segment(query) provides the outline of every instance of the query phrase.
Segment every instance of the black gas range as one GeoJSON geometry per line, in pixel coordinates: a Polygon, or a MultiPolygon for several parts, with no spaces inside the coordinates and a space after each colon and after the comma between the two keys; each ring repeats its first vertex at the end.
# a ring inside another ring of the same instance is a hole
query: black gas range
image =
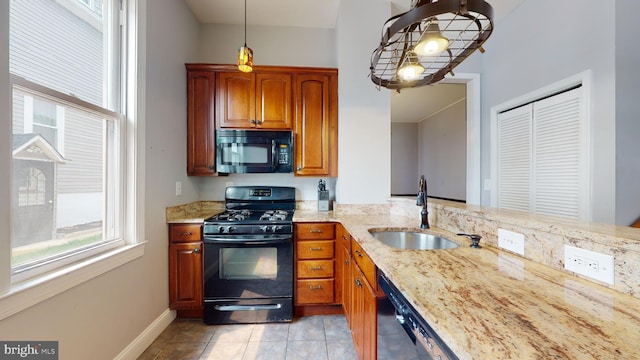
{"type": "Polygon", "coordinates": [[[225,194],[225,211],[205,220],[203,232],[204,248],[204,322],[210,324],[285,322],[291,321],[293,316],[293,215],[295,208],[295,187],[244,186],[226,187],[225,194]]]}

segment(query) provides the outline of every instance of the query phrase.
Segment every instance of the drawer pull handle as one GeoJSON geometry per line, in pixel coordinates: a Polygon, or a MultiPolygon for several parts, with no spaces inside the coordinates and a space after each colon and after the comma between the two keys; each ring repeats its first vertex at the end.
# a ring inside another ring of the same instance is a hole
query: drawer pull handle
{"type": "Polygon", "coordinates": [[[312,285],[310,285],[309,288],[311,290],[322,290],[322,286],[320,285],[319,285],[315,287],[312,285]]]}
{"type": "Polygon", "coordinates": [[[321,251],[324,249],[321,247],[310,247],[310,251],[321,251]]]}
{"type": "Polygon", "coordinates": [[[360,279],[355,279],[355,282],[358,287],[362,287],[362,283],[361,283],[360,279]]]}
{"type": "Polygon", "coordinates": [[[355,250],[355,254],[356,253],[358,257],[362,257],[363,255],[362,254],[359,250],[355,250]]]}
{"type": "Polygon", "coordinates": [[[310,269],[312,271],[324,270],[323,269],[323,267],[321,266],[315,267],[311,266],[310,269]]]}
{"type": "Polygon", "coordinates": [[[183,232],[179,234],[181,235],[179,236],[189,236],[193,234],[190,232],[183,232]]]}
{"type": "Polygon", "coordinates": [[[310,233],[321,233],[324,232],[320,229],[310,229],[310,233]]]}

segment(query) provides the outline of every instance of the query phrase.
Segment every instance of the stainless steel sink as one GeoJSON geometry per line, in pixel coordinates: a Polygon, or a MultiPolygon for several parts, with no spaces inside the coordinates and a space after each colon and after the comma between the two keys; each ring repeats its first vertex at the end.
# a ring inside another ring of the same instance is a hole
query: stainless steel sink
{"type": "Polygon", "coordinates": [[[428,250],[447,249],[455,248],[459,246],[457,243],[443,237],[426,233],[409,231],[369,231],[379,241],[388,246],[400,249],[428,250]]]}

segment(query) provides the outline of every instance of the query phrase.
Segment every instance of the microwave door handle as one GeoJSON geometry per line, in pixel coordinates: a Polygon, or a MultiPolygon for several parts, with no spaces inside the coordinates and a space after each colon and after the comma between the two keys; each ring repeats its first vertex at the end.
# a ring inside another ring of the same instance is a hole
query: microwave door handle
{"type": "Polygon", "coordinates": [[[277,154],[277,144],[275,139],[273,139],[272,142],[272,171],[276,171],[278,163],[277,154]]]}

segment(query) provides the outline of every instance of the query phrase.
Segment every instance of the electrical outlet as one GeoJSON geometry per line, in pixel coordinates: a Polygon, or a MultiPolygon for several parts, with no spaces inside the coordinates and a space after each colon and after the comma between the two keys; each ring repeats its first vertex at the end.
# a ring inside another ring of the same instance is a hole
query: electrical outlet
{"type": "Polygon", "coordinates": [[[600,281],[613,285],[614,283],[614,257],[610,255],[595,252],[588,250],[575,247],[568,245],[564,245],[564,267],[565,269],[591,278],[600,281]]]}
{"type": "Polygon", "coordinates": [[[175,192],[176,196],[181,196],[182,194],[182,182],[180,181],[176,181],[175,188],[175,192]]]}
{"type": "Polygon", "coordinates": [[[525,243],[524,235],[519,233],[514,232],[498,228],[498,246],[504,249],[511,251],[520,255],[524,256],[525,251],[524,247],[525,243]]]}

